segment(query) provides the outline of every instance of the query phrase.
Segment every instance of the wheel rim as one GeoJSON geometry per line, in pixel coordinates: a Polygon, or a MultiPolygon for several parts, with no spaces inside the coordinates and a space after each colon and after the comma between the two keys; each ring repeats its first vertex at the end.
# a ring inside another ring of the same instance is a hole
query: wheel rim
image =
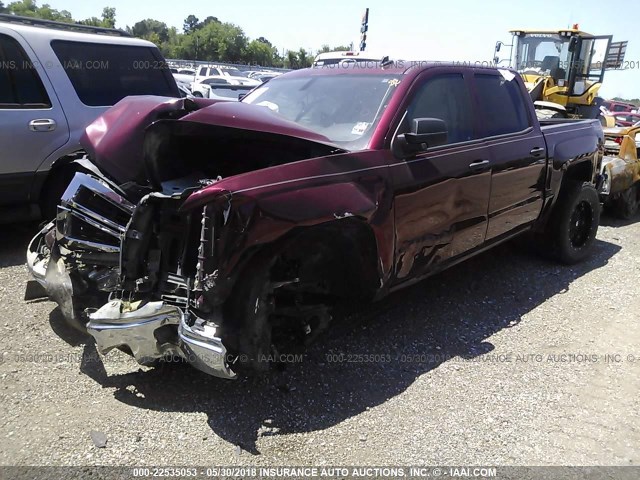
{"type": "Polygon", "coordinates": [[[576,205],[571,215],[569,229],[569,237],[571,244],[574,248],[580,248],[585,245],[589,238],[593,223],[593,213],[590,205],[587,201],[582,201],[576,205]]]}

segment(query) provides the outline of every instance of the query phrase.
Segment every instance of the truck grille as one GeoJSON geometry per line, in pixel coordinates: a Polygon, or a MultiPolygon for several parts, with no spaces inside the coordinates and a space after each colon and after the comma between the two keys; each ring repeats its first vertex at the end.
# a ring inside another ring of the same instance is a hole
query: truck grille
{"type": "Polygon", "coordinates": [[[110,253],[119,253],[122,238],[135,206],[107,185],[94,177],[83,173],[76,173],[61,199],[56,220],[57,239],[63,245],[73,250],[80,250],[110,253]]]}

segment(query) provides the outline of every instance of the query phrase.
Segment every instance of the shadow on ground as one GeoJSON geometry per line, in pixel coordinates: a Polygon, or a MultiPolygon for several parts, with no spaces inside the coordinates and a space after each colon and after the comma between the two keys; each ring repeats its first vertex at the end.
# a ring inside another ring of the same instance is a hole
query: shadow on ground
{"type": "MultiPolygon", "coordinates": [[[[106,388],[112,388],[116,399],[132,406],[160,411],[205,412],[210,426],[216,435],[257,455],[257,439],[263,435],[276,435],[325,429],[378,405],[406,390],[417,378],[455,356],[470,358],[492,351],[494,347],[487,339],[495,333],[518,324],[524,315],[551,297],[571,290],[573,281],[593,270],[603,267],[621,247],[597,240],[592,257],[582,264],[570,267],[557,265],[530,255],[513,244],[506,244],[387,298],[361,312],[337,321],[329,335],[307,351],[302,362],[289,367],[285,372],[266,377],[231,381],[209,377],[186,365],[166,364],[151,370],[108,376],[101,362],[95,362],[95,344],[86,343],[81,371],[106,388]],[[362,362],[359,354],[383,356],[380,361],[362,362]]],[[[69,343],[77,344],[83,340],[70,338],[69,343]]],[[[52,313],[52,326],[60,322],[52,313]]],[[[69,335],[57,327],[59,335],[69,335]]]]}
{"type": "Polygon", "coordinates": [[[35,223],[23,223],[19,224],[4,225],[0,232],[0,268],[24,264],[26,263],[26,253],[27,247],[31,239],[39,230],[39,224],[35,223]]]}

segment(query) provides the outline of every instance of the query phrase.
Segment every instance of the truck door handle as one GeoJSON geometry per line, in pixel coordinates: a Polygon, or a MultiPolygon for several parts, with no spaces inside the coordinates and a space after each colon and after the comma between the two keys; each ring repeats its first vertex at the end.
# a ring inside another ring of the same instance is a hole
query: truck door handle
{"type": "Polygon", "coordinates": [[[30,130],[36,132],[46,132],[55,130],[57,125],[54,119],[35,119],[30,121],[28,125],[30,130]]]}
{"type": "Polygon", "coordinates": [[[536,157],[541,155],[546,152],[544,147],[533,147],[535,148],[531,149],[530,153],[532,156],[536,156],[536,157]]]}
{"type": "Polygon", "coordinates": [[[469,169],[473,171],[481,171],[487,168],[490,162],[489,160],[479,160],[469,164],[469,169]]]}

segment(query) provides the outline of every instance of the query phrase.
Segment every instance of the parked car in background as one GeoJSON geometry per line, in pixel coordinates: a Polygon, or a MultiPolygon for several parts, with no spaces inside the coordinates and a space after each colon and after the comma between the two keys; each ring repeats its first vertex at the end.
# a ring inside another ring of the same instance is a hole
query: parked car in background
{"type": "Polygon", "coordinates": [[[268,77],[273,78],[275,77],[283,74],[283,72],[267,71],[250,71],[246,72],[250,79],[251,78],[256,79],[260,79],[264,77],[268,77]]]}
{"type": "Polygon", "coordinates": [[[263,74],[265,75],[260,75],[254,78],[258,80],[262,83],[263,83],[279,76],[279,74],[263,74]]]}
{"type": "Polygon", "coordinates": [[[0,15],[0,113],[2,120],[0,131],[0,222],[35,219],[40,217],[43,211],[49,218],[53,215],[61,194],[74,173],[69,163],[81,153],[80,136],[95,118],[125,97],[135,95],[179,96],[178,88],[159,50],[153,43],[134,38],[120,30],[62,23],[10,15],[0,15]]]}
{"type": "Polygon", "coordinates": [[[177,72],[172,73],[172,74],[177,83],[178,82],[184,83],[188,85],[195,81],[195,72],[194,74],[193,71],[182,69],[184,70],[177,70],[177,72]]]}
{"type": "Polygon", "coordinates": [[[67,322],[92,334],[101,353],[118,348],[131,354],[145,365],[176,354],[206,373],[232,379],[239,372],[265,371],[278,357],[312,342],[329,327],[336,303],[378,299],[523,233],[532,234],[540,250],[565,263],[576,263],[590,255],[600,221],[599,195],[602,129],[598,120],[539,120],[522,79],[514,70],[422,63],[411,68],[378,65],[371,68],[305,69],[282,75],[253,90],[239,102],[131,97],[104,114],[83,137],[91,163],[75,177],[61,202],[57,218],[34,237],[28,249],[28,264],[42,291],[57,302],[67,322]]]}
{"type": "Polygon", "coordinates": [[[626,112],[622,113],[614,113],[615,122],[616,126],[624,127],[628,127],[640,122],[640,113],[635,113],[626,112]]]}
{"type": "Polygon", "coordinates": [[[223,77],[243,85],[257,86],[262,82],[251,78],[245,73],[234,67],[222,66],[202,66],[198,68],[195,78],[195,82],[199,82],[205,78],[214,77],[223,77]]]}
{"type": "Polygon", "coordinates": [[[204,79],[191,85],[192,96],[205,98],[216,99],[239,100],[240,95],[247,93],[256,87],[249,85],[242,85],[236,80],[230,79],[229,77],[213,76],[204,79]]]}
{"type": "Polygon", "coordinates": [[[632,112],[638,109],[636,105],[624,102],[617,101],[613,100],[605,100],[602,104],[606,109],[613,113],[620,112],[632,112]]]}

